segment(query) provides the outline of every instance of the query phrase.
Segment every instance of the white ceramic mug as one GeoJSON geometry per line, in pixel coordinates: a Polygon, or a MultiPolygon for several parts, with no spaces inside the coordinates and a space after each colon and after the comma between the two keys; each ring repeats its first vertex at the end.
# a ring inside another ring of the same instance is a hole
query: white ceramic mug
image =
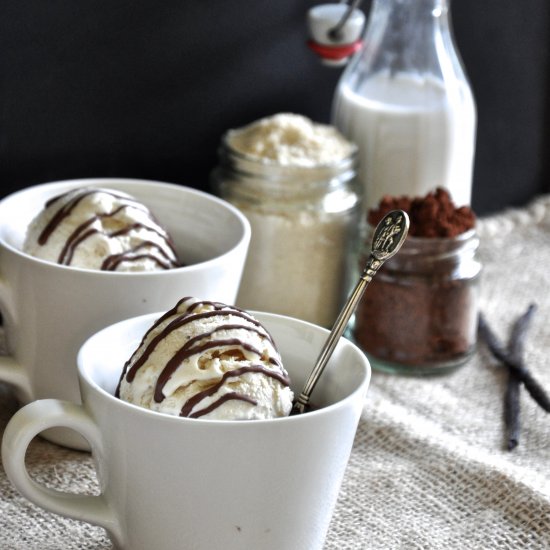
{"type": "MultiPolygon", "coordinates": [[[[340,341],[312,396],[312,402],[321,407],[303,415],[269,420],[227,421],[181,418],[145,410],[112,397],[123,365],[157,315],[147,315],[117,323],[97,333],[84,344],[78,356],[79,372],[83,405],[54,400],[42,400],[27,405],[14,415],[6,428],[2,445],[2,457],[6,473],[12,482],[29,500],[50,511],[103,526],[108,532],[117,548],[132,550],[172,550],[176,547],[210,550],[258,549],[265,550],[321,550],[351,450],[370,378],[370,365],[362,352],[346,338],[340,341]],[[79,431],[90,441],[97,468],[101,492],[100,496],[74,496],[46,488],[30,478],[24,463],[27,446],[37,433],[52,426],[66,426],[79,431]]],[[[327,330],[303,321],[273,314],[254,313],[274,337],[295,392],[301,389],[328,335],[327,330]]]]}
{"type": "MultiPolygon", "coordinates": [[[[183,296],[190,295],[230,303],[235,300],[250,239],[250,227],[245,217],[231,205],[209,194],[178,185],[142,180],[100,178],[57,182],[28,188],[4,198],[0,203],[0,307],[4,323],[8,356],[0,356],[0,381],[12,384],[21,403],[52,397],[78,402],[80,398],[77,378],[76,355],[84,340],[99,329],[122,319],[169,308],[183,296]],[[48,199],[71,188],[86,186],[105,187],[126,192],[146,204],[171,233],[185,267],[160,272],[134,273],[96,271],[59,265],[34,258],[21,251],[27,226],[48,199]]],[[[66,430],[45,433],[49,440],[81,450],[87,447],[80,437],[66,430]]]]}

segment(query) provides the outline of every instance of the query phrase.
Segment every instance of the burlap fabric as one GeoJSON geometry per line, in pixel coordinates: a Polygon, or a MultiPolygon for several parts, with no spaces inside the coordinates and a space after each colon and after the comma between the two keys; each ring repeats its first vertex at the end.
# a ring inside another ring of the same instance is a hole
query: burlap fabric
{"type": "MultiPolygon", "coordinates": [[[[506,381],[505,372],[482,346],[468,364],[453,373],[437,377],[406,377],[374,373],[356,441],[326,543],[326,550],[367,549],[550,549],[550,416],[533,403],[522,388],[521,402],[522,427],[520,445],[512,452],[504,450],[503,397],[506,381]]],[[[533,301],[539,306],[531,327],[525,349],[529,368],[550,392],[550,244],[550,195],[535,200],[528,208],[507,211],[480,222],[481,256],[484,266],[481,308],[498,335],[505,339],[513,321],[533,301]]],[[[0,548],[13,550],[34,549],[103,549],[112,547],[102,529],[47,513],[20,497],[0,470],[0,548]]],[[[46,485],[73,492],[98,491],[90,455],[64,449],[37,438],[28,452],[28,466],[33,476],[46,485]]],[[[0,392],[0,426],[1,430],[18,406],[7,388],[0,392]]]]}

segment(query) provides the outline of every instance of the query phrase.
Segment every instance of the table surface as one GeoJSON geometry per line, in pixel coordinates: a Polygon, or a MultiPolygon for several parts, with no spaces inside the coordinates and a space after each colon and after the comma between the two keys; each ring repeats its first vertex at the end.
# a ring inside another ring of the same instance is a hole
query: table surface
{"type": "MultiPolygon", "coordinates": [[[[521,436],[519,446],[511,452],[504,447],[503,400],[507,377],[506,370],[496,362],[482,345],[468,363],[452,373],[435,377],[414,377],[374,373],[334,516],[327,537],[325,550],[368,549],[550,549],[550,417],[521,388],[521,436]]],[[[480,258],[484,265],[481,308],[500,338],[506,339],[513,322],[534,301],[538,306],[526,343],[525,358],[534,376],[550,391],[550,257],[550,196],[539,197],[526,208],[510,210],[480,221],[480,258]]],[[[17,493],[0,468],[0,550],[47,549],[111,549],[110,542],[101,528],[53,515],[31,504],[17,493]]],[[[91,455],[65,449],[36,437],[27,454],[28,471],[41,483],[66,491],[98,493],[91,455]]],[[[18,406],[8,387],[0,385],[0,434],[18,406]]]]}

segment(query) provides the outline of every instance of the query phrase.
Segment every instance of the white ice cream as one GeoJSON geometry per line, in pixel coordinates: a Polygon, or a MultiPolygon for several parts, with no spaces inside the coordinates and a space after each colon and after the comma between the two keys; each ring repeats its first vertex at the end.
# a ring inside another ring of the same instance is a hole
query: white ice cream
{"type": "Polygon", "coordinates": [[[50,199],[29,226],[23,248],[24,252],[41,259],[64,265],[88,269],[112,271],[153,271],[169,269],[180,265],[170,237],[146,206],[123,192],[99,188],[77,188],[50,199]]]}
{"type": "Polygon", "coordinates": [[[171,310],[158,319],[144,336],[142,341],[124,367],[117,393],[122,400],[159,412],[193,418],[233,420],[266,419],[289,415],[292,407],[293,393],[289,386],[288,376],[272,338],[264,327],[247,312],[221,303],[184,298],[171,310]]]}

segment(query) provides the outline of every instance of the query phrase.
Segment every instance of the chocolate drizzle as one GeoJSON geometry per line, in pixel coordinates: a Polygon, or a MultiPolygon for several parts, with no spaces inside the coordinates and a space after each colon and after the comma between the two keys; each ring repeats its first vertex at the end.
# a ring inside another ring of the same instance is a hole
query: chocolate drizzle
{"type": "Polygon", "coordinates": [[[62,194],[56,196],[48,200],[45,204],[46,209],[50,207],[57,202],[71,194],[76,195],[57,211],[41,233],[38,238],[38,244],[45,245],[51,235],[63,220],[69,216],[74,209],[82,200],[88,196],[99,193],[106,193],[118,199],[132,203],[134,207],[147,211],[143,205],[134,199],[117,194],[113,192],[102,189],[79,189],[75,194],[75,190],[71,190],[62,194]]]}
{"type": "MultiPolygon", "coordinates": [[[[273,378],[277,380],[284,386],[288,386],[290,382],[288,376],[285,374],[277,372],[260,365],[252,365],[239,368],[226,372],[218,383],[203,391],[196,394],[183,405],[180,416],[187,417],[196,418],[205,414],[213,410],[212,405],[195,413],[191,414],[192,409],[205,398],[215,394],[225,383],[227,379],[231,378],[240,377],[244,374],[249,373],[259,373],[273,378]]],[[[257,404],[253,399],[253,404],[257,404]]],[[[233,395],[239,395],[234,392],[233,395]]]]}
{"type": "Polygon", "coordinates": [[[253,405],[257,405],[257,402],[253,399],[245,395],[234,392],[230,392],[223,395],[217,400],[204,409],[188,416],[191,418],[197,418],[205,415],[211,412],[220,406],[227,401],[232,400],[239,400],[247,402],[253,405]]]}
{"type": "Polygon", "coordinates": [[[116,269],[121,263],[129,261],[137,261],[145,258],[150,259],[163,269],[171,269],[180,265],[172,259],[159,244],[147,240],[132,248],[122,253],[107,256],[102,263],[100,269],[107,271],[115,271],[116,269]],[[135,253],[144,248],[156,250],[160,256],[148,253],[137,254],[135,253]]]}
{"type": "Polygon", "coordinates": [[[178,368],[185,360],[209,350],[214,350],[217,355],[222,355],[232,350],[239,351],[245,356],[251,354],[261,357],[261,351],[240,339],[236,338],[229,338],[210,341],[196,347],[190,346],[186,343],[183,347],[179,349],[167,363],[159,376],[155,387],[154,398],[156,402],[162,402],[164,398],[163,388],[178,368]]]}
{"type": "Polygon", "coordinates": [[[41,232],[38,238],[38,244],[42,246],[46,244],[51,236],[59,226],[72,212],[83,199],[94,194],[108,194],[123,203],[111,212],[98,214],[93,214],[76,228],[66,240],[56,262],[62,265],[71,265],[74,254],[78,247],[85,241],[94,235],[101,235],[108,239],[116,239],[135,231],[145,231],[155,233],[161,240],[161,244],[148,240],[143,240],[135,246],[121,253],[110,255],[105,258],[100,266],[100,270],[109,271],[116,271],[119,265],[124,262],[137,262],[144,259],[149,259],[162,269],[169,269],[180,266],[173,242],[167,232],[160,226],[146,206],[134,199],[105,189],[86,189],[73,190],[57,196],[46,202],[46,208],[50,208],[70,194],[74,196],[61,206],[41,232]],[[136,209],[141,211],[149,217],[151,224],[133,223],[111,232],[91,226],[96,222],[115,218],[126,209],[136,209]]]}
{"type": "Polygon", "coordinates": [[[192,298],[186,297],[154,323],[143,337],[136,351],[125,364],[116,394],[119,398],[122,381],[132,383],[140,369],[145,365],[158,345],[173,332],[190,323],[194,323],[196,329],[206,319],[213,317],[221,317],[220,324],[190,337],[175,351],[162,367],[155,383],[153,397],[154,402],[161,403],[166,397],[163,389],[179,368],[190,368],[184,364],[193,358],[193,363],[201,369],[201,357],[206,353],[206,360],[211,361],[213,357],[222,361],[229,358],[238,366],[212,379],[202,379],[196,380],[207,387],[197,392],[182,405],[180,416],[195,418],[208,414],[229,400],[242,400],[254,406],[258,403],[250,396],[234,391],[223,393],[205,408],[197,410],[197,406],[206,398],[214,396],[228,384],[234,383],[238,379],[250,374],[266,376],[278,381],[285,388],[291,383],[282,365],[271,336],[258,321],[242,310],[218,302],[196,301],[192,298]],[[253,333],[271,344],[268,349],[259,349],[245,340],[244,333],[253,333]]]}

